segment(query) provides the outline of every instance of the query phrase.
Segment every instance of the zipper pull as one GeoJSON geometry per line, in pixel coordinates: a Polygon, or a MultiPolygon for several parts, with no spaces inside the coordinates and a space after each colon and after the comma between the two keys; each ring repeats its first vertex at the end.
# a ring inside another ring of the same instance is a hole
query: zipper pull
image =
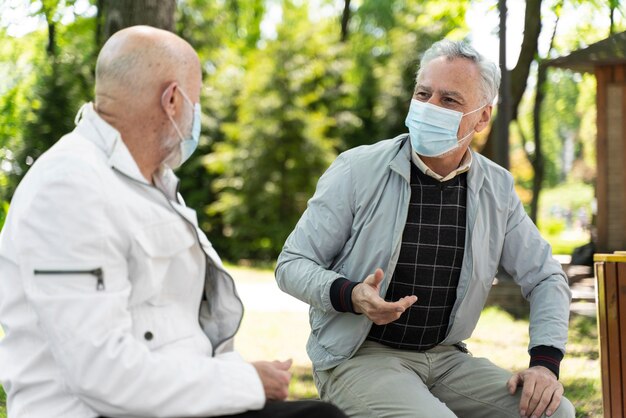
{"type": "Polygon", "coordinates": [[[97,283],[96,290],[99,291],[104,291],[105,289],[103,274],[102,268],[98,268],[91,271],[92,274],[97,277],[97,283]]]}

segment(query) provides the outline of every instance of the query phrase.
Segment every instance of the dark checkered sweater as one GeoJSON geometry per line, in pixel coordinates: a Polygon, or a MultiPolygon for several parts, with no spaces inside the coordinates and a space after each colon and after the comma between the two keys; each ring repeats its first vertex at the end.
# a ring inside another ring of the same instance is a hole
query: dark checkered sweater
{"type": "Polygon", "coordinates": [[[460,174],[445,182],[441,182],[421,172],[415,165],[411,163],[411,197],[398,262],[385,297],[386,301],[395,301],[405,296],[416,295],[419,300],[397,320],[383,326],[373,325],[367,339],[396,348],[422,351],[434,347],[445,338],[452,309],[456,299],[456,293],[464,254],[466,222],[467,173],[460,174]]]}
{"type": "MultiPolygon", "coordinates": [[[[440,182],[419,170],[415,165],[411,163],[411,199],[402,241],[398,263],[385,297],[386,301],[395,301],[402,297],[413,294],[419,297],[418,301],[397,320],[384,326],[373,325],[367,339],[397,348],[424,351],[442,341],[445,337],[452,308],[456,299],[456,289],[460,275],[464,249],[466,220],[467,182],[467,173],[460,174],[445,182],[440,182]]],[[[332,305],[339,312],[354,312],[351,299],[352,290],[359,282],[340,277],[331,285],[330,294],[332,305]]],[[[559,367],[564,354],[552,346],[537,346],[530,350],[530,366],[544,366],[559,376],[559,367]]]]}

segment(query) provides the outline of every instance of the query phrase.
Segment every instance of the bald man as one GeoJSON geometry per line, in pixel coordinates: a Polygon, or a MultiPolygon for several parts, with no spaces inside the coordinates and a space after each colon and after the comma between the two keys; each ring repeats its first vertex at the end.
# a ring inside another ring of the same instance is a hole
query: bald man
{"type": "Polygon", "coordinates": [[[84,105],[78,114],[76,129],[62,138],[33,165],[17,189],[0,240],[0,322],[6,334],[0,343],[0,380],[6,392],[9,417],[199,417],[218,416],[261,417],[344,417],[334,406],[320,402],[282,402],[288,395],[290,361],[245,362],[233,349],[233,338],[241,322],[243,307],[232,280],[205,235],[198,229],[195,211],[186,206],[177,192],[178,180],[172,170],[181,165],[196,149],[200,130],[201,69],[197,55],[189,44],[172,33],[140,25],[117,32],[104,46],[97,60],[95,102],[84,105]]]}

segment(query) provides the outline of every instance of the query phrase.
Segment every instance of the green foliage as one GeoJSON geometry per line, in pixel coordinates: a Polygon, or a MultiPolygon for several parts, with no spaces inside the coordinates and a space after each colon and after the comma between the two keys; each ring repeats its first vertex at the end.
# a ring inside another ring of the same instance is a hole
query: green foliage
{"type": "Polygon", "coordinates": [[[7,414],[6,413],[6,395],[1,385],[0,386],[0,418],[6,418],[7,414]]]}
{"type": "Polygon", "coordinates": [[[252,53],[249,67],[243,79],[236,120],[223,126],[226,140],[216,146],[216,154],[209,167],[221,177],[214,184],[220,196],[208,209],[210,213],[219,214],[224,221],[224,230],[241,258],[270,259],[279,252],[285,239],[305,207],[306,200],[312,192],[317,178],[331,161],[334,140],[328,133],[335,122],[328,116],[327,109],[338,93],[334,87],[339,83],[342,65],[333,48],[325,48],[324,28],[314,27],[306,18],[307,7],[286,4],[283,11],[283,23],[279,26],[277,39],[268,42],[266,48],[252,53]]]}
{"type": "Polygon", "coordinates": [[[203,135],[198,152],[180,169],[181,191],[189,205],[198,209],[200,224],[220,253],[228,259],[272,260],[279,252],[285,239],[304,209],[318,178],[338,152],[359,145],[372,143],[405,132],[404,119],[413,87],[419,53],[436,40],[463,26],[464,6],[446,6],[397,1],[387,2],[366,1],[355,10],[347,43],[339,43],[339,25],[335,19],[311,19],[308,3],[282,1],[282,21],[277,25],[275,36],[261,36],[259,16],[263,14],[266,3],[262,1],[226,5],[188,0],[180,3],[179,32],[197,48],[204,64],[206,91],[203,98],[203,135]],[[233,15],[233,10],[245,10],[247,16],[233,15]],[[437,23],[425,25],[425,20],[437,23]]]}
{"type": "Polygon", "coordinates": [[[9,208],[9,203],[5,201],[0,201],[0,231],[3,228],[9,208]]]}
{"type": "MultiPolygon", "coordinates": [[[[0,200],[9,200],[18,183],[34,161],[62,136],[73,129],[74,115],[83,102],[90,100],[93,84],[93,73],[95,50],[93,43],[94,19],[85,18],[66,25],[55,22],[55,48],[44,47],[50,42],[46,31],[37,31],[30,35],[30,40],[26,38],[12,38],[2,33],[7,42],[0,54],[0,68],[6,68],[9,75],[6,91],[0,91],[0,186],[0,200]]],[[[42,12],[50,19],[60,19],[56,9],[61,2],[50,1],[45,3],[42,12]]]]}
{"type": "Polygon", "coordinates": [[[543,237],[551,244],[553,254],[572,254],[573,249],[589,242],[590,237],[587,229],[591,216],[591,204],[594,194],[593,186],[580,182],[565,183],[553,188],[545,190],[540,197],[538,227],[543,237]],[[581,222],[583,217],[586,222],[581,222]]]}
{"type": "MultiPolygon", "coordinates": [[[[404,124],[420,54],[435,41],[443,37],[462,38],[468,35],[464,15],[471,2],[399,0],[353,2],[347,41],[340,42],[339,2],[320,0],[315,2],[252,0],[215,1],[180,0],[177,13],[177,32],[191,43],[199,53],[204,76],[202,135],[198,151],[179,171],[182,193],[188,205],[197,209],[200,226],[206,232],[220,254],[234,262],[241,259],[272,260],[305,207],[319,176],[339,152],[359,145],[368,144],[406,132],[404,124]],[[275,16],[278,9],[281,13],[275,28],[268,24],[268,16],[275,16]]],[[[32,12],[56,28],[52,49],[48,31],[43,29],[15,39],[0,28],[0,161],[0,201],[9,201],[17,183],[32,162],[72,127],[74,115],[81,103],[91,99],[96,52],[96,17],[75,14],[69,21],[60,19],[74,12],[74,0],[50,0],[32,3],[32,12]]],[[[566,176],[589,183],[594,175],[594,88],[592,76],[579,76],[563,70],[551,71],[542,120],[546,161],[546,186],[554,185],[566,176]],[[563,173],[562,158],[564,139],[574,138],[577,162],[571,173],[563,173]]],[[[597,26],[592,19],[578,19],[576,27],[557,37],[556,52],[568,51],[606,36],[606,30],[597,26]]],[[[608,12],[604,1],[566,0],[561,15],[570,15],[578,8],[585,8],[584,16],[608,12]]],[[[532,171],[514,167],[521,187],[529,187],[532,171]]],[[[529,132],[530,108],[526,105],[520,124],[529,132]]],[[[623,24],[619,4],[616,27],[623,24]]]]}

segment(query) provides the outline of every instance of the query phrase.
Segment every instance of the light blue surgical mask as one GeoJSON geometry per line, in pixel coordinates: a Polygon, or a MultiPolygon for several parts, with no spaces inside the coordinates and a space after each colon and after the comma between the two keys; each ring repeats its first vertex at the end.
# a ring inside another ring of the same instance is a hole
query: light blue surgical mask
{"type": "Polygon", "coordinates": [[[179,148],[180,156],[179,161],[175,162],[171,168],[177,168],[187,161],[197,148],[199,142],[199,138],[201,130],[201,111],[200,104],[192,102],[182,88],[179,87],[179,91],[184,98],[193,108],[192,128],[189,137],[184,137],[181,131],[169,113],[168,116],[180,138],[179,148]]]}
{"type": "Polygon", "coordinates": [[[484,105],[474,110],[467,113],[463,113],[424,102],[412,98],[410,108],[405,123],[409,130],[409,134],[413,150],[420,155],[431,157],[443,157],[461,146],[466,139],[471,137],[473,129],[461,139],[457,139],[457,134],[461,120],[465,116],[474,113],[484,108],[484,105]]]}

